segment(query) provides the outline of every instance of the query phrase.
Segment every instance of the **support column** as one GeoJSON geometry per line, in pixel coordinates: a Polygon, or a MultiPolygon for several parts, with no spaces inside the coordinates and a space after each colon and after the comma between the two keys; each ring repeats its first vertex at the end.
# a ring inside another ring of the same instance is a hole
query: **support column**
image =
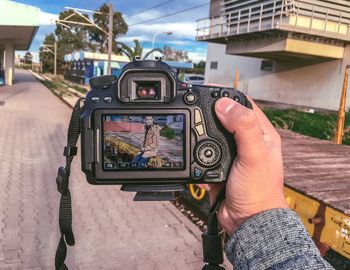
{"type": "Polygon", "coordinates": [[[13,44],[9,43],[5,45],[5,84],[8,85],[12,85],[13,83],[14,65],[14,51],[13,44]]]}
{"type": "Polygon", "coordinates": [[[2,49],[0,49],[0,70],[4,69],[4,50],[2,49]]]}

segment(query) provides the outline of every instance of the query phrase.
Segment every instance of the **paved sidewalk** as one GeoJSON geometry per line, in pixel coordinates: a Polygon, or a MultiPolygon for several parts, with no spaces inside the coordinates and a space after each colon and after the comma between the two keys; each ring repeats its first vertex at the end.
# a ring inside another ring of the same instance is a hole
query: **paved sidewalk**
{"type": "MultiPolygon", "coordinates": [[[[28,72],[23,70],[16,70],[15,83],[12,87],[0,87],[0,101],[4,101],[5,105],[0,105],[0,270],[15,269],[54,269],[54,255],[59,236],[58,229],[58,206],[59,196],[56,190],[55,179],[58,167],[64,164],[62,153],[66,138],[66,128],[70,117],[71,109],[51,93],[28,72]]],[[[71,269],[140,269],[145,270],[166,269],[197,270],[202,268],[202,255],[199,229],[190,222],[170,203],[150,202],[132,202],[133,194],[120,192],[118,186],[92,186],[87,183],[80,169],[80,156],[73,161],[71,180],[71,189],[73,201],[73,227],[76,238],[76,246],[68,250],[68,264],[71,269]]]]}

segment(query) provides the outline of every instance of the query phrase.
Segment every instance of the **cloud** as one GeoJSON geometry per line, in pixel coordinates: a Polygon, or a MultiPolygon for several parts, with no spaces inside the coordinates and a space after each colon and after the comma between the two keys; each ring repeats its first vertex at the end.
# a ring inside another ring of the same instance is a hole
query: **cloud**
{"type": "Polygon", "coordinates": [[[196,35],[196,28],[197,26],[195,22],[173,22],[171,23],[161,23],[147,24],[143,24],[131,26],[129,27],[130,31],[130,33],[141,33],[144,35],[148,34],[152,35],[159,32],[173,32],[173,36],[174,35],[178,37],[185,37],[194,39],[196,35]]]}
{"type": "Polygon", "coordinates": [[[184,40],[170,40],[165,42],[168,44],[180,46],[193,46],[194,41],[184,40]]]}
{"type": "Polygon", "coordinates": [[[149,36],[141,35],[135,35],[131,36],[127,36],[118,38],[117,41],[128,43],[133,43],[134,40],[137,39],[141,42],[150,41],[151,41],[151,38],[149,36]]]}
{"type": "MultiPolygon", "coordinates": [[[[154,18],[162,16],[162,12],[156,10],[152,10],[152,11],[145,12],[138,14],[134,16],[130,16],[130,17],[126,15],[125,16],[124,18],[128,25],[129,25],[143,21],[149,20],[154,18]]],[[[134,14],[137,13],[136,11],[134,14]]],[[[132,15],[131,13],[130,15],[132,15]]]]}
{"type": "Polygon", "coordinates": [[[201,61],[201,60],[206,61],[207,53],[206,51],[200,52],[193,52],[189,51],[188,54],[189,58],[195,63],[197,63],[201,61]]]}
{"type": "Polygon", "coordinates": [[[40,25],[55,25],[55,21],[57,20],[59,16],[57,14],[53,14],[42,11],[40,13],[40,25]]]}

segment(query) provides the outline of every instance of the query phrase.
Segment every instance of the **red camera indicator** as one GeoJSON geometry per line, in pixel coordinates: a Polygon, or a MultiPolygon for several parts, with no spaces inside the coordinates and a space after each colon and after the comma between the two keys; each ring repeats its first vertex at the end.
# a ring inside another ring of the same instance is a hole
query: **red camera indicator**
{"type": "Polygon", "coordinates": [[[159,95],[159,90],[160,82],[156,81],[149,81],[145,82],[137,82],[136,90],[136,94],[139,99],[158,99],[159,95]]]}

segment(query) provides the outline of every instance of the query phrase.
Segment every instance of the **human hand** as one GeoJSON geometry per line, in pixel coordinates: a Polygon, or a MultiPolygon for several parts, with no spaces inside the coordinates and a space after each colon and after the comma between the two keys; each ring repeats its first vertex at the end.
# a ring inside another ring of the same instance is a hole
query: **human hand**
{"type": "MultiPolygon", "coordinates": [[[[264,114],[257,106],[253,100],[249,99],[253,106],[253,110],[247,108],[229,98],[222,98],[216,102],[215,107],[216,115],[225,129],[234,135],[237,145],[237,156],[232,166],[226,185],[226,198],[223,202],[218,212],[218,221],[228,234],[232,235],[238,228],[242,224],[248,219],[254,215],[263,211],[276,208],[289,208],[284,196],[283,187],[284,174],[281,147],[281,141],[280,136],[264,114]]],[[[223,186],[216,184],[204,186],[209,192],[210,199],[213,202],[223,186]]]]}

